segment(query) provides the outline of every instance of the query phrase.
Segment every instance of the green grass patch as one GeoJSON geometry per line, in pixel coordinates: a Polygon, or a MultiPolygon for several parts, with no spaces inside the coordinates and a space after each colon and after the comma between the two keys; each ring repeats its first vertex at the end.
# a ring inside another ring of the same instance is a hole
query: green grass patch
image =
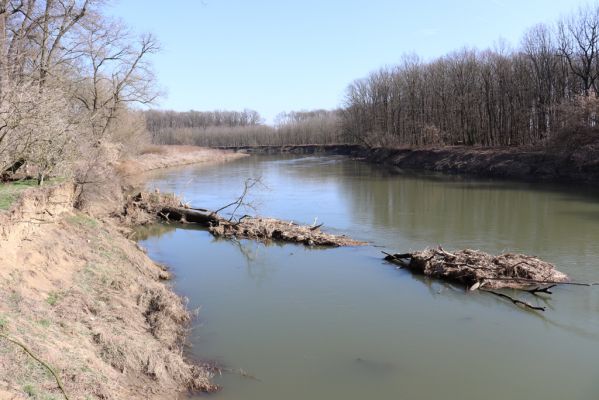
{"type": "MultiPolygon", "coordinates": [[[[10,208],[12,204],[16,201],[24,190],[35,187],[38,187],[38,182],[34,179],[26,179],[17,181],[4,183],[0,182],[0,210],[6,210],[10,208]]],[[[66,178],[56,177],[45,181],[44,186],[49,186],[64,182],[66,178]]]]}
{"type": "Polygon", "coordinates": [[[8,321],[6,317],[6,316],[0,314],[0,331],[4,330],[6,329],[8,325],[8,321]]]}
{"type": "Polygon", "coordinates": [[[57,304],[61,297],[61,295],[57,292],[50,292],[46,300],[46,301],[49,305],[53,306],[57,304]]]}
{"type": "Polygon", "coordinates": [[[67,222],[68,222],[74,225],[78,225],[87,227],[92,228],[96,228],[99,226],[98,221],[86,215],[82,214],[77,214],[67,218],[67,222]]]}
{"type": "Polygon", "coordinates": [[[22,388],[23,392],[29,396],[30,397],[36,397],[38,392],[35,386],[31,384],[25,384],[22,388]]]}
{"type": "Polygon", "coordinates": [[[43,320],[38,320],[37,323],[41,326],[45,328],[48,328],[51,324],[51,322],[50,321],[46,319],[41,319],[43,320]]]}
{"type": "Polygon", "coordinates": [[[0,210],[5,210],[10,208],[10,207],[18,198],[23,191],[29,188],[38,186],[36,180],[21,180],[23,181],[18,181],[6,183],[0,183],[0,210]]]}

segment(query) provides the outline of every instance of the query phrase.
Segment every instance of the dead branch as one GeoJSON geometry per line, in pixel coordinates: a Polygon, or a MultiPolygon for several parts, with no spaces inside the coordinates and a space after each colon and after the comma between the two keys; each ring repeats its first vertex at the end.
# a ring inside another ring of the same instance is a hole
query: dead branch
{"type": "Polygon", "coordinates": [[[314,231],[318,229],[324,225],[324,223],[320,223],[320,224],[310,227],[310,230],[314,231]]]}
{"type": "Polygon", "coordinates": [[[244,187],[242,192],[238,198],[234,201],[214,211],[214,213],[218,213],[228,208],[233,207],[234,208],[228,221],[232,222],[238,209],[242,207],[246,208],[255,209],[255,205],[250,202],[246,202],[246,198],[250,193],[253,188],[258,185],[263,185],[261,178],[247,178],[244,182],[244,187]]]}
{"type": "Polygon", "coordinates": [[[262,382],[260,379],[244,370],[240,368],[236,369],[227,367],[220,365],[215,362],[208,362],[203,364],[203,367],[210,372],[214,374],[222,375],[224,373],[228,373],[237,375],[247,379],[256,380],[254,381],[262,382]]]}
{"type": "Polygon", "coordinates": [[[532,285],[535,284],[545,284],[562,285],[585,286],[589,287],[592,286],[598,286],[599,282],[581,282],[565,281],[543,280],[539,280],[523,278],[515,277],[511,278],[507,277],[490,277],[484,279],[489,280],[515,281],[527,283],[532,285]]]}
{"type": "Polygon", "coordinates": [[[410,259],[411,255],[409,253],[401,254],[391,254],[384,251],[380,251],[386,255],[385,260],[396,264],[401,268],[406,268],[409,266],[409,262],[405,260],[410,259]]]}
{"type": "Polygon", "coordinates": [[[532,289],[526,291],[534,295],[536,295],[539,293],[553,294],[552,293],[549,289],[550,289],[557,286],[557,284],[552,284],[552,285],[545,287],[539,287],[532,289]]]}
{"type": "Polygon", "coordinates": [[[538,311],[544,311],[547,309],[544,307],[534,306],[529,303],[512,297],[506,294],[490,290],[482,289],[483,292],[487,292],[499,297],[504,298],[509,300],[515,305],[519,305],[524,307],[527,308],[538,311]]]}

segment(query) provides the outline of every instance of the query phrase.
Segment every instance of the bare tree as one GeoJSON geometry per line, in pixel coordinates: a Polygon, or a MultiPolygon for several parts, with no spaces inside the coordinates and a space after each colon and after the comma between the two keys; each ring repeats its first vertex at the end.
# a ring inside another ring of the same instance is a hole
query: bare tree
{"type": "Polygon", "coordinates": [[[585,96],[589,95],[591,89],[595,89],[595,94],[597,94],[596,85],[599,69],[597,62],[599,47],[599,7],[584,6],[579,8],[577,12],[561,19],[558,23],[557,29],[559,52],[561,56],[565,59],[572,73],[579,78],[582,85],[582,89],[585,96]]]}
{"type": "MultiPolygon", "coordinates": [[[[88,152],[102,140],[116,140],[114,120],[129,117],[131,103],[150,103],[157,95],[148,56],[158,50],[157,41],[149,34],[136,39],[125,27],[106,18],[101,11],[102,0],[0,0],[0,172],[17,168],[27,163],[33,165],[38,172],[38,180],[42,183],[47,175],[63,167],[76,158],[77,153],[88,152]]],[[[128,140],[121,131],[118,140],[128,140]]]]}

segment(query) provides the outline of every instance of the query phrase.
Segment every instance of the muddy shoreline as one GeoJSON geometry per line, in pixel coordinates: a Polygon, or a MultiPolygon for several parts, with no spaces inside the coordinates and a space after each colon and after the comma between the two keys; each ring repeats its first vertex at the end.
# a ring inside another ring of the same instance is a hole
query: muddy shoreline
{"type": "Polygon", "coordinates": [[[494,148],[456,147],[422,148],[417,149],[369,148],[358,145],[340,145],[254,146],[226,147],[218,148],[251,154],[278,154],[283,153],[309,155],[313,154],[350,156],[364,159],[370,162],[407,170],[440,172],[450,174],[460,174],[491,178],[552,182],[599,182],[599,144],[592,144],[573,150],[553,151],[543,148],[494,148]]]}

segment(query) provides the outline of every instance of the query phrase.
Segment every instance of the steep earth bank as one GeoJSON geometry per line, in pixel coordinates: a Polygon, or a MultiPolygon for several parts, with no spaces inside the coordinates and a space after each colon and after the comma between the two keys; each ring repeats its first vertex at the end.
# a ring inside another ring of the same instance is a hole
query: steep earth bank
{"type": "Polygon", "coordinates": [[[572,149],[524,148],[479,148],[462,146],[450,147],[408,149],[404,148],[369,148],[357,145],[325,145],[230,147],[219,148],[252,154],[275,154],[279,153],[300,154],[318,154],[345,155],[362,158],[372,162],[392,166],[403,169],[432,171],[455,174],[464,174],[487,177],[525,180],[594,182],[599,181],[599,140],[572,149]]]}
{"type": "MultiPolygon", "coordinates": [[[[23,348],[52,368],[62,382],[66,394],[72,399],[173,399],[189,390],[214,391],[209,367],[188,362],[184,356],[185,335],[193,314],[164,281],[169,278],[168,272],[150,260],[134,241],[127,238],[128,228],[121,225],[120,220],[107,214],[92,216],[73,207],[78,196],[74,184],[68,182],[57,185],[26,190],[8,211],[0,213],[0,399],[60,399],[65,397],[51,372],[23,348]]],[[[195,159],[204,162],[224,161],[238,157],[225,152],[202,149],[193,152],[195,159]]],[[[171,164],[163,152],[159,166],[180,165],[181,157],[175,152],[171,164]]],[[[140,162],[139,170],[153,169],[157,164],[140,162]]]]}

